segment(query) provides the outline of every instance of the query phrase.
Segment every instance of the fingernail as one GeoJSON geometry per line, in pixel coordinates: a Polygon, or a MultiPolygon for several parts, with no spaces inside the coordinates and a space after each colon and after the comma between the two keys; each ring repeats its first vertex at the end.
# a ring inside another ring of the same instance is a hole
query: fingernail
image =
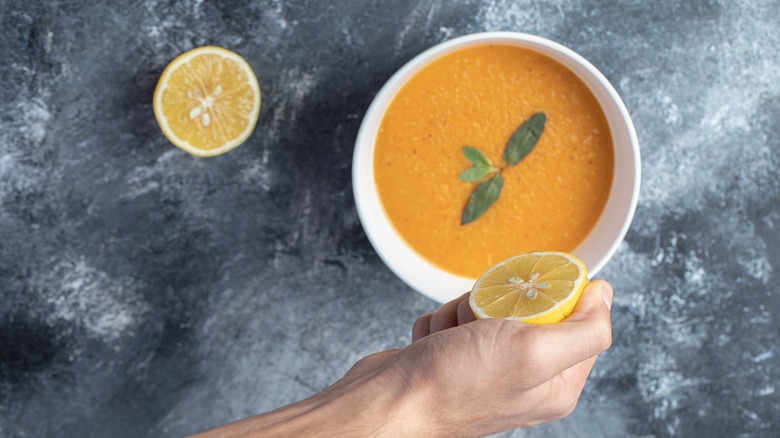
{"type": "Polygon", "coordinates": [[[605,282],[602,286],[602,296],[609,310],[611,310],[611,307],[613,299],[613,290],[609,284],[605,282]]]}

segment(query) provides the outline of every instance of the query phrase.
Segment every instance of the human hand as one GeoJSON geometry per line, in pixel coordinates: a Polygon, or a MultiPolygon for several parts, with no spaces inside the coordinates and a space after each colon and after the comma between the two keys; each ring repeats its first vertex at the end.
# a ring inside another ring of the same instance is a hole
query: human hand
{"type": "Polygon", "coordinates": [[[376,436],[477,437],[554,420],[568,415],[574,408],[598,354],[611,345],[609,311],[612,300],[612,290],[608,283],[596,280],[587,286],[572,315],[559,324],[540,326],[499,319],[474,320],[466,294],[419,318],[413,326],[413,343],[402,350],[390,350],[370,355],[357,362],[344,377],[326,389],[306,399],[271,412],[228,424],[203,433],[202,437],[376,436]]]}
{"type": "Polygon", "coordinates": [[[451,436],[481,436],[519,427],[525,427],[562,418],[572,412],[598,355],[611,345],[610,310],[613,292],[608,282],[597,280],[588,285],[573,313],[561,323],[550,325],[532,325],[499,319],[475,320],[466,294],[419,318],[414,325],[412,332],[413,344],[395,355],[392,366],[414,393],[421,394],[426,405],[417,407],[428,417],[426,435],[451,436]]]}

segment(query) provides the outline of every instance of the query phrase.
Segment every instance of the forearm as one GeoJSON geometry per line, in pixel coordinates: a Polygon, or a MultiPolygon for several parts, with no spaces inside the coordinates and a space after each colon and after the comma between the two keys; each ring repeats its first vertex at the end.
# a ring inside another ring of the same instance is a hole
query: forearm
{"type": "Polygon", "coordinates": [[[325,390],[306,399],[270,412],[235,422],[197,435],[201,438],[224,438],[260,436],[267,437],[312,436],[375,437],[388,436],[417,435],[420,426],[419,405],[413,406],[416,395],[411,393],[405,385],[386,372],[379,372],[355,377],[346,377],[325,390]]]}

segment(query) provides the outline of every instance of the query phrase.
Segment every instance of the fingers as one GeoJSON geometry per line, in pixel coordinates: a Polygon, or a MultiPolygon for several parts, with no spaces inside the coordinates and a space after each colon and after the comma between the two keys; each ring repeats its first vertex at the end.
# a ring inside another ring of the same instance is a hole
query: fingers
{"type": "Polygon", "coordinates": [[[469,297],[467,293],[466,298],[462,300],[458,306],[457,311],[457,315],[458,325],[462,325],[477,320],[469,304],[469,297]]]}
{"type": "Polygon", "coordinates": [[[427,313],[418,318],[415,322],[412,329],[412,340],[413,342],[426,336],[433,333],[473,321],[475,319],[468,304],[468,299],[469,293],[465,293],[459,297],[445,304],[434,312],[427,313]]]}
{"type": "Polygon", "coordinates": [[[430,322],[430,334],[453,327],[458,325],[457,311],[460,304],[464,299],[468,299],[468,292],[442,306],[434,312],[430,322]]]}
{"type": "MultiPolygon", "coordinates": [[[[612,294],[611,286],[605,281],[597,280],[590,283],[585,289],[573,313],[561,323],[544,326],[526,327],[526,330],[517,330],[517,346],[538,371],[537,377],[540,381],[547,380],[585,360],[596,356],[610,346],[612,337],[609,311],[611,306],[612,294]]],[[[589,372],[591,368],[582,368],[582,372],[589,372]]]]}
{"type": "Polygon", "coordinates": [[[434,313],[430,312],[419,317],[415,322],[412,329],[412,342],[416,341],[430,334],[430,321],[433,314],[434,313]]]}

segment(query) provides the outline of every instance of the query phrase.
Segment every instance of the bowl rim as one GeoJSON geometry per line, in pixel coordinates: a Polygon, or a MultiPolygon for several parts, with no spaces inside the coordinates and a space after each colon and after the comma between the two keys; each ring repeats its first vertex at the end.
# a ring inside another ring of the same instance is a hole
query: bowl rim
{"type": "MultiPolygon", "coordinates": [[[[525,33],[500,31],[474,33],[454,38],[432,46],[408,61],[388,79],[373,99],[362,120],[355,142],[352,167],[353,194],[360,222],[372,246],[388,268],[409,286],[422,294],[443,303],[455,295],[440,293],[430,286],[431,282],[420,279],[420,272],[439,276],[442,284],[456,289],[451,294],[458,294],[470,290],[475,280],[455,275],[444,270],[423,257],[407,244],[389,220],[373,183],[373,161],[376,133],[386,110],[401,87],[415,73],[433,61],[460,48],[485,44],[521,44],[525,47],[534,50],[561,62],[554,54],[567,58],[584,69],[603,89],[614,104],[627,132],[633,160],[633,177],[628,210],[617,233],[608,248],[594,265],[589,267],[589,277],[596,275],[613,256],[624,239],[633,220],[638,201],[641,179],[641,160],[638,140],[634,126],[624,102],[607,78],[594,66],[582,56],[561,44],[546,38],[525,33]],[[379,203],[379,214],[388,224],[394,238],[411,253],[402,257],[392,254],[393,249],[388,248],[387,227],[381,227],[371,220],[377,215],[372,212],[366,197],[371,195],[372,191],[379,203]],[[360,181],[366,171],[372,178],[370,187],[365,187],[360,181]],[[370,162],[370,169],[364,169],[361,164],[367,160],[366,153],[370,162]],[[425,264],[408,267],[400,264],[421,263],[425,264]],[[416,259],[410,262],[403,259],[409,257],[416,259]],[[371,126],[377,116],[376,126],[371,126]]],[[[597,93],[582,75],[565,65],[571,71],[579,77],[592,93],[597,93]]],[[[617,162],[613,170],[613,186],[616,182],[615,173],[617,169],[617,162]]]]}

